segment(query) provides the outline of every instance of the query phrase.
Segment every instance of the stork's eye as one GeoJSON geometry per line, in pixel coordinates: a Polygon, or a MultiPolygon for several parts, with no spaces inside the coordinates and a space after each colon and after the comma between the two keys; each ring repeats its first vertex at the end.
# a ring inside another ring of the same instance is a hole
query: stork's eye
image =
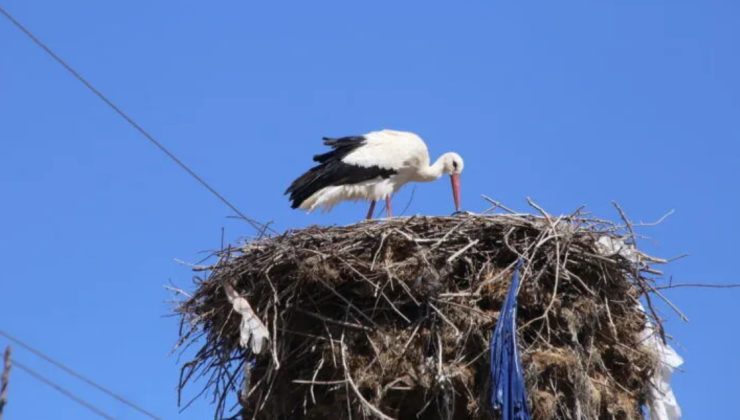
{"type": "Polygon", "coordinates": [[[457,161],[453,161],[453,167],[456,171],[458,169],[458,165],[457,161]]]}

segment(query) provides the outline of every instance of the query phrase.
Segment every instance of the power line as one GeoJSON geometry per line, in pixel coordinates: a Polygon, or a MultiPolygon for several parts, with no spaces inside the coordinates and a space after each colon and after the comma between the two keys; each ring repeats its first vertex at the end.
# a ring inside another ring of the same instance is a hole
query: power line
{"type": "Polygon", "coordinates": [[[109,99],[64,60],[23,25],[0,5],[0,13],[4,15],[14,26],[22,32],[53,59],[62,66],[74,77],[105,103],[149,141],[178,165],[234,212],[248,223],[261,234],[268,230],[273,231],[268,224],[264,224],[248,217],[216,190],[161,143],[157,140],[131,117],[109,99]]]}
{"type": "Polygon", "coordinates": [[[81,398],[57,384],[49,380],[39,373],[29,368],[15,359],[13,359],[13,366],[25,372],[39,381],[53,388],[70,399],[87,408],[99,416],[106,419],[115,420],[114,418],[92,404],[81,398]]]}
{"type": "Polygon", "coordinates": [[[0,335],[15,343],[21,347],[80,380],[135,410],[148,417],[157,420],[161,420],[161,418],[142,408],[124,397],[84,376],[76,371],[57,361],[35,348],[2,330],[0,330],[0,335]]]}

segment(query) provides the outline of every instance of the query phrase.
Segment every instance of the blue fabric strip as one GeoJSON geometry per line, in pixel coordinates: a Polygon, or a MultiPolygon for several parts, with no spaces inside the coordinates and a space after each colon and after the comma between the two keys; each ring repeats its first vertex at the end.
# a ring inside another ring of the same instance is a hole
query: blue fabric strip
{"type": "Polygon", "coordinates": [[[516,266],[508,293],[490,341],[490,368],[492,388],[491,395],[491,405],[494,411],[500,413],[502,420],[530,420],[531,416],[528,409],[526,388],[524,381],[520,358],[517,346],[516,325],[517,294],[519,289],[521,261],[520,259],[516,266]]]}

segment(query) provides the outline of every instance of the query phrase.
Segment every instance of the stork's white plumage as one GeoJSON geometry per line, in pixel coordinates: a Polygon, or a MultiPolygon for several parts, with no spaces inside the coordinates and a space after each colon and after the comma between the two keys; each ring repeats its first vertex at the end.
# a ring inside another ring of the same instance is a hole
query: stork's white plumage
{"type": "Polygon", "coordinates": [[[310,211],[320,208],[328,210],[341,201],[362,199],[372,201],[367,218],[371,218],[377,200],[386,199],[386,214],[391,218],[391,195],[408,182],[428,182],[438,179],[444,174],[449,174],[451,178],[455,208],[460,211],[460,176],[464,164],[462,158],[456,153],[450,152],[444,154],[431,166],[427,147],[421,138],[414,133],[390,130],[381,130],[362,135],[338,138],[324,138],[324,144],[333,148],[329,152],[314,156],[314,161],[319,163],[293,182],[286,192],[290,197],[293,208],[300,208],[310,211]]]}

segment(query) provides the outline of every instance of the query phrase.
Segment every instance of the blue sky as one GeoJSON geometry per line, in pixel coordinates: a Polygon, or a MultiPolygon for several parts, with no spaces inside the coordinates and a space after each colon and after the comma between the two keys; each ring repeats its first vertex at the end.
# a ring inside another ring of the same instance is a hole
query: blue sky
{"type": "MultiPolygon", "coordinates": [[[[485,209],[482,193],[522,210],[529,195],[553,213],[567,212],[583,204],[602,217],[617,218],[610,201],[618,200],[635,220],[653,221],[672,208],[677,211],[663,224],[644,232],[643,248],[662,256],[692,254],[666,268],[676,282],[736,283],[740,157],[740,4],[734,1],[466,2],[377,2],[361,5],[338,2],[295,3],[100,1],[2,1],[3,5],[249,215],[281,230],[313,224],[348,224],[364,215],[364,205],[344,204],[331,213],[307,215],[290,209],[282,191],[308,165],[323,135],[355,134],[381,128],[413,130],[426,138],[433,156],[452,149],[466,157],[462,203],[471,212],[485,209]]],[[[0,279],[0,326],[165,418],[201,419],[213,413],[208,401],[200,400],[181,415],[176,406],[177,358],[170,353],[178,334],[164,285],[171,281],[189,289],[192,274],[173,259],[199,260],[202,251],[219,247],[222,226],[230,242],[253,234],[248,226],[227,217],[231,213],[5,21],[0,19],[0,251],[3,275],[0,279]]],[[[667,327],[686,363],[673,383],[687,418],[727,418],[737,414],[740,332],[737,312],[740,290],[678,289],[667,293],[692,321],[684,325],[666,309],[667,327]]],[[[90,413],[19,371],[13,372],[7,418],[92,418],[90,413]]],[[[91,390],[17,349],[17,359],[43,372],[121,419],[140,418],[136,413],[91,390]]],[[[452,209],[448,181],[419,186],[407,213],[448,214],[452,209]]],[[[396,198],[397,211],[406,206],[411,188],[396,198]]]]}

